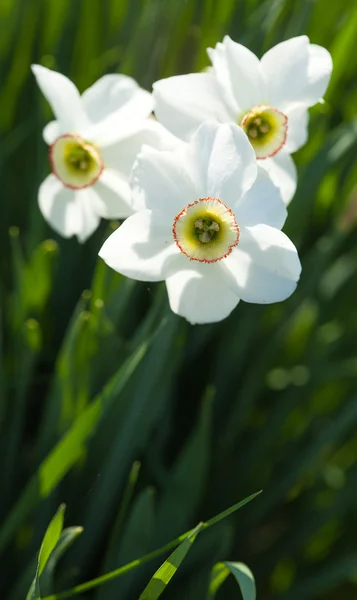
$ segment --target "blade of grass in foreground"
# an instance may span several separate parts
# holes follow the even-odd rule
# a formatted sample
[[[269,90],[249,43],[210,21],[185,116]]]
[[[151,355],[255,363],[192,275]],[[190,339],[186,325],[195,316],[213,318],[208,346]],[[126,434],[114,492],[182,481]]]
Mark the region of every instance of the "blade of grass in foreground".
[[[234,576],[240,588],[243,600],[256,600],[256,588],[253,575],[249,568],[244,563],[236,562],[222,562],[215,565],[212,570],[211,579],[209,590],[208,600],[214,600],[215,597],[218,590],[224,582],[230,573]]]
[[[65,507],[65,505],[61,505],[49,525],[44,536],[39,553],[35,577],[32,583],[29,591],[25,600],[37,600],[41,598],[39,579],[44,569],[51,554],[60,538],[63,526]]]
[[[194,530],[180,545],[159,568],[155,573],[140,596],[139,600],[157,600],[160,596],[174,575],[190,549],[198,534],[203,529],[203,525],[201,522]]]
[[[41,576],[41,591],[43,595],[48,594],[53,588],[53,584],[54,574],[57,563],[63,555],[76,540],[83,531],[82,527],[72,526],[74,527],[69,527],[62,530],[59,540],[50,555]]]
[[[104,575],[74,587],[61,593],[49,596],[42,600],[60,600],[63,598],[68,598],[74,595],[80,594],[90,589],[97,587],[122,575],[161,555],[163,553],[176,547],[189,537],[196,529],[192,529],[160,548],[115,570]],[[200,525],[202,531],[211,527],[232,514],[241,508],[259,495],[260,495],[262,490],[260,490],[205,522]]]

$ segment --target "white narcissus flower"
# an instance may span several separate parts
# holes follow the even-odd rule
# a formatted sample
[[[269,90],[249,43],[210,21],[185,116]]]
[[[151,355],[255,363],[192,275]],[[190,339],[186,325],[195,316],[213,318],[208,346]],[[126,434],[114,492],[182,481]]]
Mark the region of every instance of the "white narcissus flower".
[[[171,135],[158,123],[148,117],[153,109],[153,99],[150,93],[140,88],[132,78],[116,74],[103,76],[81,96],[73,83],[64,75],[38,65],[33,65],[32,69],[39,86],[52,108],[56,119],[46,126],[43,133],[45,141],[49,144],[49,156],[52,173],[42,183],[39,190],[39,206],[44,217],[55,230],[64,237],[76,236],[83,243],[98,227],[101,217],[108,219],[116,218],[120,219],[132,214],[128,177],[135,159],[143,143],[159,148],[171,142]]]
[[[290,155],[307,142],[308,108],[320,101],[326,90],[332,70],[332,60],[328,51],[321,46],[310,44],[308,36],[301,36],[282,42],[271,49],[259,60],[250,50],[226,36],[222,43],[218,43],[215,49],[209,48],[208,53],[213,65],[209,72],[188,74],[160,80],[154,84],[155,113],[160,122],[177,136],[187,141],[204,119],[215,119],[220,122],[235,122],[243,128],[249,138],[261,166],[267,170],[274,183],[281,189],[284,201],[287,205],[295,194],[297,178],[295,165]]]
[[[166,280],[171,309],[192,323],[204,323],[220,321],[230,314],[240,299],[255,303],[271,303],[283,300],[292,294],[296,287],[301,268],[296,248],[281,230],[286,217],[286,209],[278,189],[257,163],[253,149],[241,128],[234,124],[219,124],[215,122],[204,122],[189,143],[183,143],[172,151],[158,151],[144,146],[132,171],[133,205],[138,212],[129,218],[106,240],[99,254],[110,267],[127,276],[142,281]]]

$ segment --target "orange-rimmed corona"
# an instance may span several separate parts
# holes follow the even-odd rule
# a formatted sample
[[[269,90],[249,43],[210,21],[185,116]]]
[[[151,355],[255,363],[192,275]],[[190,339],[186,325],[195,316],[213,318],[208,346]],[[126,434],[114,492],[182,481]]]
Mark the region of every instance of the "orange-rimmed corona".
[[[207,263],[213,263],[221,260],[229,255],[234,247],[238,245],[240,232],[234,213],[218,198],[206,197],[187,205],[175,218],[172,231],[175,242],[181,252],[191,260]]]
[[[49,148],[49,158],[53,174],[62,182],[65,187],[75,190],[85,188],[94,185],[102,173],[104,166],[100,153],[94,145],[89,143],[79,136],[72,134],[65,134],[58,137]]]

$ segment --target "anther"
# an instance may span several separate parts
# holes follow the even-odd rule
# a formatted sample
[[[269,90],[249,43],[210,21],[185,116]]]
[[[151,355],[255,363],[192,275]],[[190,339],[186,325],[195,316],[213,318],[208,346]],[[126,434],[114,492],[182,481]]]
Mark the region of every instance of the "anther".
[[[199,240],[203,243],[207,243],[211,241],[212,240],[212,236],[208,233],[210,232],[202,232],[198,237]]]

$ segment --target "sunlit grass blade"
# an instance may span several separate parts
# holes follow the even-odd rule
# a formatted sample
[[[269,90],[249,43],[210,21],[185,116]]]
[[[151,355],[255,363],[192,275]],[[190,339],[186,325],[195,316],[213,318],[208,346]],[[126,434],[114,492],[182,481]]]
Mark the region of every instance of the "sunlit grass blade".
[[[147,586],[140,596],[139,600],[157,600],[161,595],[183,561],[199,533],[202,529],[202,524],[199,524],[159,568],[155,573]]]
[[[69,527],[62,530],[61,534],[57,543],[50,555],[42,573],[41,580],[41,589],[43,594],[49,593],[53,588],[53,583],[54,573],[57,563],[63,555],[76,540],[83,531],[83,527]]]
[[[39,580],[42,573],[52,552],[55,548],[60,538],[63,527],[65,505],[61,505],[49,525],[47,529],[39,552],[36,573],[33,582],[26,598],[26,600],[41,600],[41,596]]]

